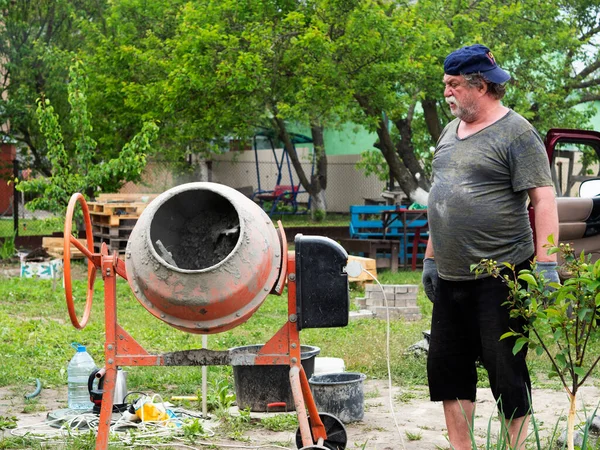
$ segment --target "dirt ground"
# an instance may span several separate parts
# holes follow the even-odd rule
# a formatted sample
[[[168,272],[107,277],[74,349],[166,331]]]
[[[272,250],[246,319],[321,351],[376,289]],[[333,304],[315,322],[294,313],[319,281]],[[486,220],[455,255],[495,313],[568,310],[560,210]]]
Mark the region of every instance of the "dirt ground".
[[[430,402],[426,397],[426,386],[405,391],[393,386],[392,391],[397,428],[390,408],[388,382],[383,380],[368,380],[364,382],[365,404],[364,420],[346,425],[348,438],[346,449],[392,450],[426,450],[449,449],[442,412],[441,404]],[[38,397],[38,404],[34,412],[24,413],[25,403],[22,392],[17,393],[12,387],[0,388],[0,416],[17,416],[19,426],[32,425],[36,428],[44,424],[48,412],[65,408],[66,388],[54,390],[44,389]],[[562,416],[563,421],[569,407],[565,393],[547,390],[534,390],[533,398],[536,411],[535,416],[543,437],[548,435]],[[210,441],[223,445],[222,449],[232,445],[241,448],[269,448],[268,445],[285,443],[291,449],[295,448],[295,432],[271,432],[261,428],[255,427],[245,433],[248,442],[232,441]],[[480,443],[484,443],[491,417],[493,433],[497,432],[499,425],[495,417],[495,404],[489,389],[481,389],[478,395],[476,423],[476,435]],[[600,390],[595,387],[585,387],[581,391],[578,411],[592,410],[597,406],[600,399]],[[252,417],[261,417],[265,413],[252,413]],[[5,436],[11,431],[5,430]],[[198,444],[198,448],[205,448]]]

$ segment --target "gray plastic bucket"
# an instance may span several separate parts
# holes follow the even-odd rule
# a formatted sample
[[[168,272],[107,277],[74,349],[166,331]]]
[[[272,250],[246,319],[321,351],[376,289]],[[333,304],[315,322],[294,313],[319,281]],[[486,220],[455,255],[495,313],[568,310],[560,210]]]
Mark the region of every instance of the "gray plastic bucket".
[[[326,412],[334,415],[344,423],[348,423],[362,420],[364,415],[364,398],[363,383],[366,378],[366,374],[349,372],[318,375],[310,377],[309,382],[317,408],[321,412]]]
[[[233,365],[234,384],[237,400],[237,404],[240,409],[250,408],[253,412],[264,412],[269,410],[269,405],[273,403],[281,403],[285,402],[287,411],[294,411],[295,407],[291,391],[289,373],[291,367],[282,365]],[[315,359],[320,352],[320,347],[301,345],[301,363],[308,378],[314,373]],[[234,353],[238,352],[256,354],[260,351],[263,345],[250,345],[229,349]]]

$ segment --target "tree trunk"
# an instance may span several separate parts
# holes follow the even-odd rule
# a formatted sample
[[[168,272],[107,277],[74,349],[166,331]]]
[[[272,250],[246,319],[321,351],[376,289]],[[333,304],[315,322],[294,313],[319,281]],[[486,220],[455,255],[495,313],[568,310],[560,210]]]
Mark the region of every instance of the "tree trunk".
[[[441,134],[442,130],[442,126],[439,117],[436,104],[436,100],[426,99],[421,102],[424,113],[425,122],[428,130],[433,140],[437,142]]]
[[[326,206],[326,197],[325,193],[327,185],[327,164],[328,164],[324,141],[324,132],[323,127],[314,121],[311,125],[311,135],[313,142],[313,146],[315,154],[315,170],[311,177],[311,188],[310,192],[311,200],[311,218],[315,221],[322,221],[326,216],[327,207]]]
[[[327,208],[326,201],[325,190],[321,190],[316,196],[311,196],[311,219],[316,222],[322,221],[326,218],[326,214]]]
[[[283,144],[292,162],[292,164],[298,176],[300,183],[309,194],[313,194],[310,183],[303,169],[294,145],[293,144],[284,121],[275,115],[274,121],[279,137]]]
[[[400,158],[397,152],[388,128],[387,121],[382,116],[381,111],[371,106],[368,100],[365,96],[355,95],[355,98],[365,113],[371,117],[379,117],[378,127],[376,131],[379,138],[379,148],[383,155],[390,169],[391,175],[398,183],[403,192],[408,196],[411,201],[423,204],[427,204],[427,192],[419,184],[405,164]]]
[[[576,415],[576,393],[569,393],[570,405],[567,423],[567,446],[568,450],[574,450],[574,431]]]
[[[325,191],[327,183],[327,160],[324,143],[323,132],[323,127],[315,122],[311,123],[311,130],[314,148],[316,155],[316,170],[313,174],[310,181],[306,175],[287,129],[285,122],[277,116],[277,111],[275,110],[274,124],[278,132],[279,137],[289,155],[296,173],[302,186],[310,196],[311,200],[311,216],[319,220],[325,217],[326,212],[325,201]],[[315,211],[322,211],[316,215],[315,217]]]
[[[412,137],[411,120],[407,118],[405,119],[399,119],[394,122],[400,134],[400,141],[397,146],[397,152],[407,168],[416,180],[419,186],[428,192],[430,188],[430,183],[425,174],[422,167],[415,154],[414,147],[412,141]]]

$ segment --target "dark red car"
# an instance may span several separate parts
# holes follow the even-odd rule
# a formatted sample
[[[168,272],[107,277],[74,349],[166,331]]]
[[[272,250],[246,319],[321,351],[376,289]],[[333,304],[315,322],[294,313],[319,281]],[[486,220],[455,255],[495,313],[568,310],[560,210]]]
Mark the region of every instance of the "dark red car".
[[[560,225],[559,236],[559,241],[571,243],[577,254],[584,250],[586,254],[591,254],[594,261],[600,258],[600,170],[597,162],[600,158],[600,133],[594,131],[567,129],[550,129],[546,136],[545,143],[551,165],[552,174],[556,190]]]

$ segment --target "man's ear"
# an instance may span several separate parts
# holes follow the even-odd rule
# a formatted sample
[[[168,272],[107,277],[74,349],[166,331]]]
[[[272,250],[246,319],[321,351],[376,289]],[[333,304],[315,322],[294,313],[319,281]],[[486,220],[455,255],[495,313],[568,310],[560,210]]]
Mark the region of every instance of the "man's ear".
[[[488,84],[486,81],[482,80],[482,82],[481,87],[479,87],[477,88],[479,92],[482,96],[488,93]]]

